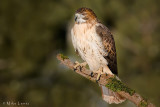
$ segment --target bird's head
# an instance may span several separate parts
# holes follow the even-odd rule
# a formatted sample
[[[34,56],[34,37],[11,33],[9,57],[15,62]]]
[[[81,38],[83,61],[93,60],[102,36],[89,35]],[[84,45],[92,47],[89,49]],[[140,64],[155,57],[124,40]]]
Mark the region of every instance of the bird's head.
[[[96,15],[91,9],[87,8],[80,8],[76,11],[75,16],[75,23],[79,24],[86,23],[92,23],[96,21],[97,21],[97,16]]]

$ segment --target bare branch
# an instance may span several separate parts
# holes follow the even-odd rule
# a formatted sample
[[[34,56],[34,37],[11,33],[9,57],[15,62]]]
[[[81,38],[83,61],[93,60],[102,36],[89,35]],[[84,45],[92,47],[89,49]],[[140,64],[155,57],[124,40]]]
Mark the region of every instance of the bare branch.
[[[115,78],[116,77],[112,75],[108,75],[105,74],[101,75],[100,80],[99,78],[98,84],[105,86],[113,91],[115,91],[123,97],[124,97],[132,102],[138,107],[155,107],[155,105],[154,105],[144,98],[137,93],[133,90],[129,88],[123,83]],[[88,70],[88,69],[83,67],[82,70],[79,66],[79,68],[75,70],[75,72],[88,79],[94,82],[96,82],[97,74],[95,73],[94,72],[92,76],[90,75],[92,71]],[[74,70],[74,66],[75,64],[69,60],[69,58],[61,54],[58,54],[57,57],[57,59],[61,61],[62,65],[63,64],[69,68],[73,70]]]

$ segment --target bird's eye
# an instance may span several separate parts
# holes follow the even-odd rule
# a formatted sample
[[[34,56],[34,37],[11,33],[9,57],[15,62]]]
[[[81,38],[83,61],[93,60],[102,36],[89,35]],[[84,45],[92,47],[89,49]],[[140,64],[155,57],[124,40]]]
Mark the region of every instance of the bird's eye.
[[[85,20],[88,20],[88,18],[86,17],[82,18]]]

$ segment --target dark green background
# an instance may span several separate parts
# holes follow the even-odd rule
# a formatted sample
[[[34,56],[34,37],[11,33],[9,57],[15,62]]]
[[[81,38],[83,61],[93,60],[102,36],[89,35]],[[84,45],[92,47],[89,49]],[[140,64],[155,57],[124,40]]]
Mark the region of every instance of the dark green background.
[[[135,107],[135,105],[128,101],[119,105],[109,105],[101,99],[101,93],[98,85],[89,81],[59,64],[56,58],[56,53],[62,53],[70,57],[73,61],[77,60],[81,61],[79,57],[77,57],[71,44],[70,35],[70,31],[74,21],[74,11],[80,7],[88,7],[94,10],[98,17],[112,32],[114,36],[116,44],[118,59],[118,64],[119,76],[122,81],[155,104],[155,105],[160,106],[160,13],[160,0],[82,0],[8,0],[0,0],[0,106],[8,107],[7,105],[3,105],[3,102],[11,101],[28,102],[30,107]]]

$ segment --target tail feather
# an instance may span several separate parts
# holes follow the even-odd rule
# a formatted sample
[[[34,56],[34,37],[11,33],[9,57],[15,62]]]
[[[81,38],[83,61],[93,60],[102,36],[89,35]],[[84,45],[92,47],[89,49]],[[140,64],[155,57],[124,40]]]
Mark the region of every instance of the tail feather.
[[[118,94],[117,92],[113,92],[113,91],[109,89],[104,86],[101,86],[102,92],[103,101],[104,99],[107,103],[112,104],[113,103],[118,104],[124,102],[126,99]]]

